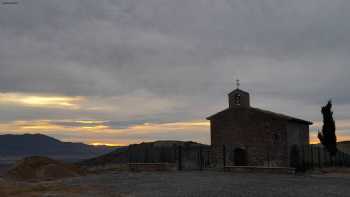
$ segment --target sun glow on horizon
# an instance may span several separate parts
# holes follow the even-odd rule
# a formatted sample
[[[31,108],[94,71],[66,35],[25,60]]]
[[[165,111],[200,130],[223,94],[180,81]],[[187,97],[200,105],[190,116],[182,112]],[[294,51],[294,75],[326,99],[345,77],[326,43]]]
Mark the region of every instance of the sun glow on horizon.
[[[33,133],[39,133],[51,136],[59,136],[58,139],[65,141],[81,142],[93,145],[120,146],[124,146],[130,144],[139,143],[145,141],[170,140],[190,140],[210,144],[210,122],[205,120],[199,120],[159,123],[153,123],[147,122],[139,124],[132,124],[125,127],[111,124],[109,120],[95,120],[91,119],[73,120],[66,119],[64,120],[22,120],[0,123],[0,132],[11,131],[10,133],[16,134]],[[350,135],[347,134],[347,129],[337,131],[337,135],[338,141],[350,140]],[[318,144],[317,131],[311,127],[309,144]]]
[[[109,143],[97,142],[88,143],[91,144],[89,145],[98,146],[108,146],[112,147],[121,146],[126,146],[126,144],[113,143]]]
[[[40,107],[61,108],[65,108],[76,109],[80,108],[79,103],[83,101],[85,99],[82,97],[72,97],[62,96],[42,95],[38,95],[19,93],[0,93],[0,103],[20,105],[36,107]]]

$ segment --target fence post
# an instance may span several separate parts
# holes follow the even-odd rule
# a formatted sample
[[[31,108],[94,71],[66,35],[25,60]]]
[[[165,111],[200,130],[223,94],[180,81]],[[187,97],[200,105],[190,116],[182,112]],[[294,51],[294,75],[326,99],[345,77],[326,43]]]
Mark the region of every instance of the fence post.
[[[146,163],[150,162],[147,160],[149,160],[148,153],[148,147],[146,146],[144,150],[144,161],[142,162]]]
[[[310,160],[309,155],[309,146],[305,146],[305,169],[309,169],[309,158]]]
[[[304,155],[304,160],[305,164],[304,162],[305,169],[308,169],[309,167],[309,160],[308,162],[309,159],[308,154],[309,156],[309,152],[308,149],[309,151],[309,146],[308,145],[304,147],[304,153],[305,157]]]
[[[182,169],[182,148],[180,145],[178,148],[178,170],[181,171]]]
[[[324,146],[323,148],[322,151],[323,149],[324,161],[324,166],[328,166],[328,162],[327,159],[328,161],[327,155],[327,151],[326,153]]]
[[[302,148],[302,162],[301,160],[302,164],[301,163],[302,166],[302,170],[305,170],[306,166],[305,168],[305,145],[303,145]]]
[[[211,150],[207,151],[207,158],[206,167],[208,167],[212,164],[210,162],[211,160],[210,155],[210,151]]]
[[[128,155],[128,163],[131,163],[131,157],[132,153],[131,150],[131,146],[129,146],[128,149],[127,153]]]
[[[203,169],[203,163],[202,150],[202,146],[200,146],[199,151],[199,156],[200,170],[201,172]]]
[[[223,167],[227,166],[226,165],[226,148],[224,144],[223,146]]]
[[[311,168],[314,169],[314,160],[313,155],[314,157],[313,152],[313,146],[312,145],[310,146],[311,150],[310,149],[311,153],[310,151],[311,157]]]
[[[339,158],[338,154],[339,156],[338,152],[338,150],[335,154],[334,159],[335,157],[334,167],[340,166],[339,165]]]
[[[320,159],[321,155],[320,152],[320,148],[317,148],[318,154],[318,160],[319,168],[323,167],[321,165],[321,157]]]

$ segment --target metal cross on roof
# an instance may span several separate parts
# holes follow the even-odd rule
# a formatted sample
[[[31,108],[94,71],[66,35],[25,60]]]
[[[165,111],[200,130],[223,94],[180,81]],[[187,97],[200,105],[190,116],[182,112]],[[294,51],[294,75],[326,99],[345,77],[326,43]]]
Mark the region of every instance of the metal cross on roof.
[[[238,78],[236,81],[236,86],[238,90],[240,85],[240,80]]]

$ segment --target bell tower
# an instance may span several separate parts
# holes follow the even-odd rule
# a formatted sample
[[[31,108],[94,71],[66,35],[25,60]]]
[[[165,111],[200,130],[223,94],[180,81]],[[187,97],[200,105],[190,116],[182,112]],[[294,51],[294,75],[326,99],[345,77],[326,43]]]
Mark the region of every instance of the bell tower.
[[[236,89],[230,93],[228,94],[229,104],[229,108],[240,107],[250,107],[250,98],[249,93],[239,89],[240,84],[238,79],[236,82]]]

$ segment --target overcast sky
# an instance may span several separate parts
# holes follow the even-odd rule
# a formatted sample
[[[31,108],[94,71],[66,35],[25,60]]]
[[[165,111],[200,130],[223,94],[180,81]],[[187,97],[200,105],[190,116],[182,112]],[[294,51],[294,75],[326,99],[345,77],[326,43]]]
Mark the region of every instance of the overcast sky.
[[[227,94],[235,88],[235,79],[240,78],[242,89],[250,92],[253,106],[310,120],[316,123],[311,129],[311,136],[314,141],[315,128],[320,127],[321,116],[320,108],[332,97],[339,140],[350,139],[350,94],[349,90],[350,58],[350,1],[345,0],[147,0],[19,0],[19,5],[0,5],[0,133],[43,133],[67,141],[78,141],[94,143],[125,144],[163,139],[191,140],[209,143],[209,125],[204,118],[228,107]]]

